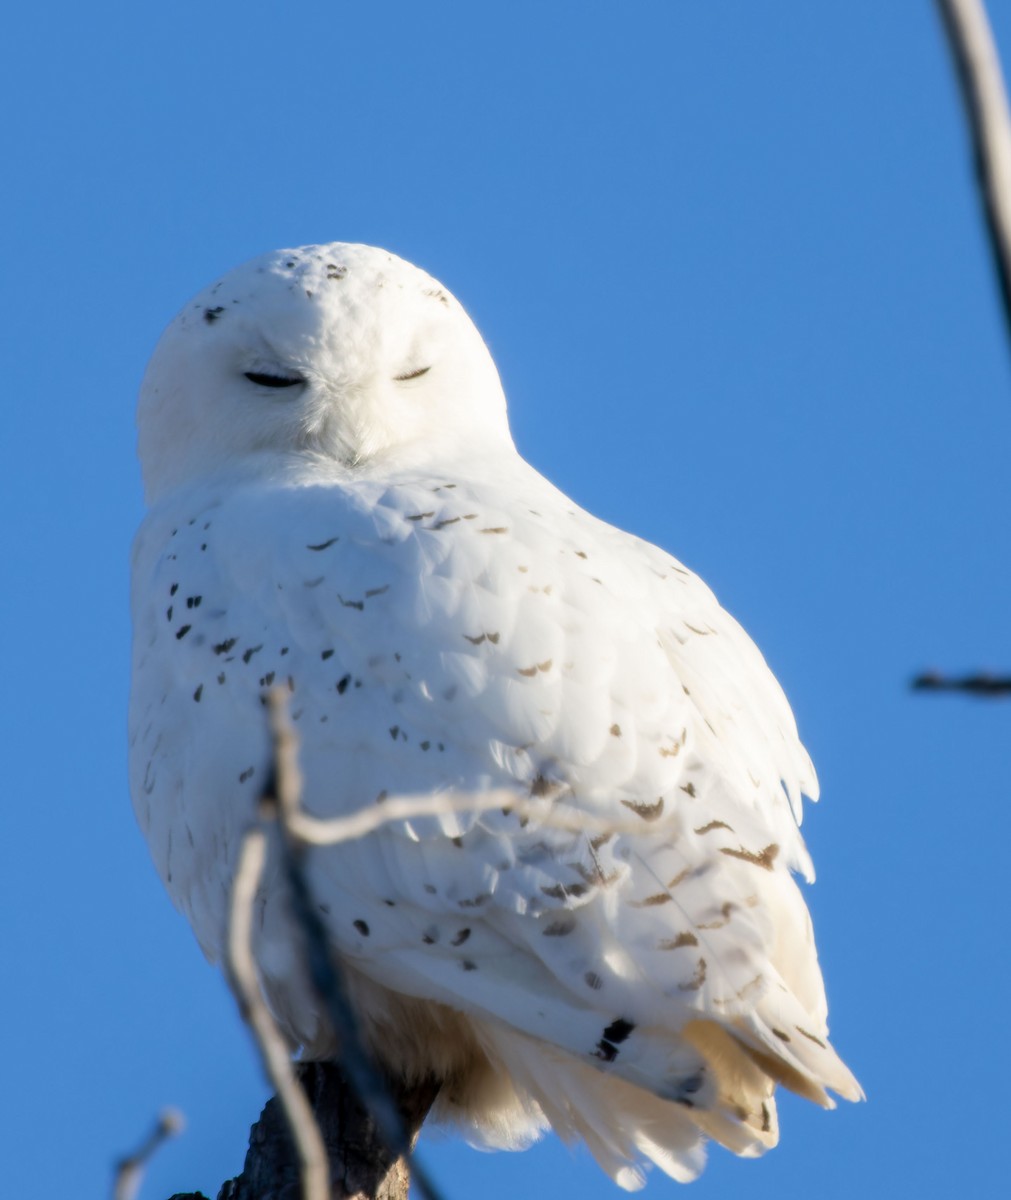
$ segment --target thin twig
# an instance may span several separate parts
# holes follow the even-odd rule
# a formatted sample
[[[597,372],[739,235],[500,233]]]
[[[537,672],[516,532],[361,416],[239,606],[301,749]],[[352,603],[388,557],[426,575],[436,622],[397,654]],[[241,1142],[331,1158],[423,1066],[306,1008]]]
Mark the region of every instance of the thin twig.
[[[228,975],[243,1017],[251,1029],[266,1071],[286,1115],[300,1164],[303,1200],[330,1200],[328,1157],[320,1132],[307,1098],[296,1078],[288,1049],[262,996],[252,948],[252,923],[256,896],[266,859],[267,837],[264,827],[259,825],[249,829],[242,842],[232,889],[228,941]]]
[[[304,870],[306,843],[292,828],[291,819],[299,815],[301,786],[297,737],[287,711],[287,695],[277,688],[266,696],[273,742],[274,785],[280,828],[282,849],[295,920],[305,939],[307,966],[318,997],[323,1001],[330,1025],[340,1040],[340,1064],[357,1099],[372,1116],[384,1142],[393,1155],[411,1161],[411,1136],[389,1092],[382,1074],[360,1037],[356,1015],[350,1002],[339,960],[331,952],[330,940],[321,919]],[[439,1200],[439,1194],[417,1161],[411,1163],[411,1176],[419,1194],[427,1200]]]
[[[383,800],[370,808],[358,810],[346,816],[324,819],[314,817],[295,807],[285,819],[292,836],[303,842],[312,845],[333,845],[363,837],[394,821],[461,813],[479,813],[496,809],[513,814],[522,819],[534,820],[543,828],[583,834],[641,832],[644,826],[641,817],[625,821],[596,816],[546,799],[526,799],[506,789],[478,793],[445,791],[435,794],[406,795]],[[653,832],[661,830],[665,823],[662,818],[651,826]]]
[[[1011,337],[1011,117],[998,54],[982,0],[936,0],[954,60],[971,134],[977,180],[983,201],[993,261],[997,271],[1007,331]]]
[[[185,1128],[185,1119],[178,1110],[166,1109],[160,1113],[155,1126],[138,1149],[117,1163],[113,1191],[113,1200],[133,1200],[137,1196],[144,1172],[148,1162],[161,1145],[167,1140],[179,1134]]]
[[[931,691],[957,691],[987,697],[1004,696],[1011,695],[1011,676],[997,676],[986,673],[977,673],[960,677],[947,677],[929,671],[918,676],[911,683],[912,690]]]

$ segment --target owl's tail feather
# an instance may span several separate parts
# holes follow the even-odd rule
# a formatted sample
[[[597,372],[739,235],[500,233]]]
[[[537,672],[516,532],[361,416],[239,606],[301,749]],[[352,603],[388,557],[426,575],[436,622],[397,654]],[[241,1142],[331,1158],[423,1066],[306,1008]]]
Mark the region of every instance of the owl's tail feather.
[[[701,1172],[705,1162],[705,1137],[711,1137],[739,1155],[755,1156],[776,1143],[778,1132],[771,1080],[755,1066],[738,1068],[730,1092],[721,1087],[715,1102],[709,1109],[692,1108],[660,1098],[650,1092],[505,1027],[483,1023],[475,1031],[492,1066],[510,1078],[513,1090],[528,1115],[533,1104],[564,1141],[583,1141],[599,1164],[622,1189],[636,1190],[644,1185],[650,1164],[679,1182],[689,1182]],[[477,1139],[485,1144],[504,1145],[502,1140],[482,1129]]]

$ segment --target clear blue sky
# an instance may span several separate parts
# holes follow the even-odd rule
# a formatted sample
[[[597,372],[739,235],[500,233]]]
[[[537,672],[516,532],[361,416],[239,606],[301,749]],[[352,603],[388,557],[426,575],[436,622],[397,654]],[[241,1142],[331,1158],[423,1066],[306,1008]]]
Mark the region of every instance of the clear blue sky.
[[[230,997],[163,894],[131,815],[125,779],[129,541],[142,512],[131,409],[144,364],[164,324],[195,290],[241,260],[272,247],[335,239],[378,243],[426,267],[457,294],[485,333],[503,373],[518,445],[536,465],[593,512],[665,546],[702,575],[756,639],[789,692],[825,792],[805,827],[820,875],[810,894],[828,983],[835,1041],[866,1087],[869,1103],[827,1114],[786,1098],[781,1147],[756,1163],[716,1151],[692,1198],[997,1196],[1006,1187],[1010,980],[1007,944],[1011,703],[911,695],[906,682],[918,668],[1009,667],[1011,374],[950,65],[928,0],[553,2],[105,3],[91,4],[17,5],[5,19],[0,224],[4,403],[0,406],[4,799],[0,868],[3,1188],[8,1196],[105,1196],[113,1157],[132,1145],[164,1103],[184,1109],[190,1128],[151,1168],[145,1200],[199,1187],[209,1194],[241,1165],[247,1128],[267,1093]],[[425,1145],[426,1159],[452,1198],[617,1195],[587,1157],[550,1142],[524,1155],[485,1156],[449,1140]],[[1011,58],[1011,7],[992,3],[1006,56]],[[655,1176],[648,1195],[672,1195],[677,1185]]]

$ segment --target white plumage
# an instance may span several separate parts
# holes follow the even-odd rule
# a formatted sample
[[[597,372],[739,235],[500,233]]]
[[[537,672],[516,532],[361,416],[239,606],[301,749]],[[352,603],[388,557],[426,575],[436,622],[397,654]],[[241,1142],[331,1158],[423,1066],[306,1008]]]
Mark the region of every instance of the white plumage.
[[[437,1114],[483,1144],[518,1147],[550,1124],[564,1137],[580,1137],[622,1187],[639,1187],[648,1161],[680,1180],[699,1172],[706,1135],[745,1155],[776,1143],[775,1083],[829,1105],[828,1090],[856,1099],[860,1088],[826,1041],[826,1004],[807,911],[790,871],[811,872],[798,827],[802,794],[817,788],[786,700],[754,645],[698,579],[665,553],[584,513],[518,457],[509,435],[503,394],[490,355],[460,305],[430,276],[377,248],[336,244],[267,254],[224,277],[183,309],[159,343],[142,387],[138,427],[149,512],[134,546],[131,777],[135,808],[166,886],[212,960],[221,960],[234,857],[270,765],[262,693],[286,685],[300,738],[305,808],[320,817],[349,812],[395,795],[508,788],[611,819],[625,832],[573,834],[498,810],[393,823],[361,842],[312,851],[311,879],[374,1049],[406,1073],[444,1078]],[[257,951],[267,997],[293,1042],[322,1057],[334,1047],[296,957],[281,882],[269,872],[261,891]]]

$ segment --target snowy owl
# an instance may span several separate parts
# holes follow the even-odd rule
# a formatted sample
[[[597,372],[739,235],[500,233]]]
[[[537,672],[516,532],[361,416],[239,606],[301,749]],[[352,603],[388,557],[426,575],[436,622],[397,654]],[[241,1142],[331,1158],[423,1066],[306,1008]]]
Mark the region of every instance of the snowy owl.
[[[200,293],[172,322],[153,355],[139,397],[139,447],[149,511],[134,544],[131,784],[135,809],[163,881],[211,960],[221,961],[235,854],[271,765],[263,692],[285,687],[300,742],[305,808],[318,817],[341,815],[394,797],[501,790],[587,815],[584,832],[504,808],[389,823],[363,841],[311,851],[310,881],[372,1049],[398,1073],[443,1081],[434,1114],[483,1146],[520,1148],[547,1128],[584,1143],[623,1188],[640,1187],[650,1162],[680,1181],[700,1172],[708,1138],[750,1156],[777,1142],[776,1084],[830,1107],[829,1091],[854,1100],[861,1090],[827,1041],[826,1004],[808,912],[792,873],[812,874],[800,833],[801,795],[815,796],[816,781],[785,698],[757,649],[702,582],[665,552],[588,515],[538,474],[513,448],[498,371],[475,326],[449,291],[421,270],[378,248],[337,243],[271,253],[240,267]],[[305,979],[278,870],[268,871],[258,898],[256,951],[266,997],[287,1035],[310,1059],[334,1054],[334,1038]]]

